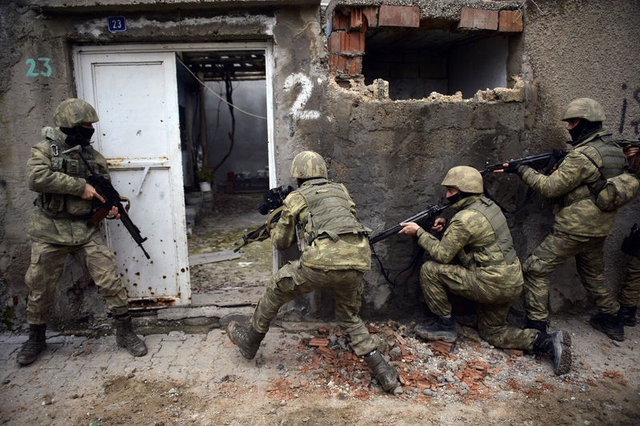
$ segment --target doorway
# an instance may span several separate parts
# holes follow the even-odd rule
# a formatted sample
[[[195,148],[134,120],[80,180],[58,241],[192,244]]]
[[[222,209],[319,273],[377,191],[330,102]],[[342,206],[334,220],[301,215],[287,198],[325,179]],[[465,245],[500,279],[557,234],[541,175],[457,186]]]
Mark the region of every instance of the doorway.
[[[185,192],[192,298],[194,305],[238,306],[244,304],[255,304],[263,288],[270,278],[273,266],[273,253],[269,241],[256,241],[239,248],[246,234],[264,224],[266,217],[260,214],[257,207],[270,187],[266,63],[264,50],[177,51],[179,92],[181,103],[181,134],[185,174]]]
[[[243,254],[232,251],[252,225],[264,223],[264,218],[240,218],[238,205],[253,207],[248,216],[257,214],[257,200],[276,180],[273,143],[272,64],[271,46],[268,42],[211,44],[82,46],[74,49],[78,95],[94,105],[100,118],[96,134],[98,148],[107,158],[116,190],[131,200],[131,217],[147,240],[144,244],[151,255],[150,261],[141,258],[130,238],[119,224],[108,224],[106,231],[109,245],[117,254],[119,271],[127,286],[132,307],[145,308],[194,304],[193,298],[211,287],[192,289],[193,255],[209,255],[207,259],[198,258],[199,265],[233,261],[237,267],[260,271],[257,261],[244,261]],[[190,239],[201,231],[211,232],[214,238],[228,240],[225,245],[213,244],[211,238],[194,245]],[[213,274],[208,279],[221,281],[215,291],[237,286],[235,280],[218,278]],[[273,254],[269,251],[267,276],[271,273],[274,262]],[[238,237],[222,236],[222,229],[241,233]],[[193,198],[202,200],[193,214]],[[215,255],[223,257],[228,255],[230,259],[216,260]],[[242,274],[231,273],[234,278]]]

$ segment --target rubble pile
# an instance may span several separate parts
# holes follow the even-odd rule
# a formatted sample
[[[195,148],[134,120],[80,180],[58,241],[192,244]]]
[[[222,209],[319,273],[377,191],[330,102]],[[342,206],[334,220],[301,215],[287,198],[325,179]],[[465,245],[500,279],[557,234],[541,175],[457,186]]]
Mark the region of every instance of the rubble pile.
[[[461,335],[455,345],[441,341],[425,342],[413,334],[414,323],[402,324],[392,321],[381,324],[368,323],[369,331],[379,343],[379,348],[397,369],[402,388],[395,396],[402,399],[425,403],[433,399],[464,402],[503,395],[505,390],[531,396],[545,392],[552,392],[561,378],[555,376],[549,362],[517,350],[504,350],[495,348],[479,338],[474,330],[463,327]],[[364,400],[384,393],[363,360],[355,355],[348,345],[348,339],[337,330],[320,326],[314,333],[301,333],[296,346],[285,342],[277,348],[277,352],[296,353],[299,371],[294,374],[283,369],[282,378],[274,382],[268,396],[284,400],[299,397],[301,392],[325,392],[342,399],[354,398]]]

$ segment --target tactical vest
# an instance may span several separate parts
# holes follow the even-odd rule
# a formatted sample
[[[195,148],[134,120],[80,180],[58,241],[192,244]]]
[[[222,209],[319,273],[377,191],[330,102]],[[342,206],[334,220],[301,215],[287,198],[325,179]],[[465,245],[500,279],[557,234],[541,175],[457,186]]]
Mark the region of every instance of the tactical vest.
[[[41,193],[34,203],[40,207],[48,214],[53,217],[62,218],[83,219],[88,218],[91,214],[93,206],[93,201],[89,200],[84,200],[80,197],[67,194]],[[82,160],[77,153],[65,153],[61,151],[56,140],[47,137],[52,153],[50,169],[54,172],[60,172],[76,178],[86,178],[89,173],[87,166]],[[93,170],[98,170],[98,164],[90,150],[83,149],[83,155]]]
[[[341,234],[363,234],[367,231],[352,213],[350,207],[351,200],[346,190],[342,184],[334,183],[322,178],[315,179],[300,187],[298,191],[304,199],[309,209],[309,213],[306,219],[306,223],[303,224],[305,241],[309,246],[317,238],[329,237],[336,242]]]
[[[599,165],[596,160],[581,150],[581,152],[593,165],[597,167],[600,173],[600,177],[593,182],[588,182],[580,186],[567,196],[565,200],[565,206],[586,198],[591,197],[595,199],[600,191],[606,183],[606,179],[617,176],[624,172],[627,165],[627,161],[620,147],[611,141],[609,136],[604,136],[591,141],[584,145],[595,148],[603,163]]]
[[[500,208],[493,202],[484,196],[480,196],[479,199],[466,208],[477,211],[483,215],[489,222],[496,236],[496,240],[492,243],[486,246],[474,249],[477,251],[483,251],[487,253],[491,253],[497,248],[503,255],[505,264],[510,265],[516,260],[517,254],[514,248],[512,238],[505,218]],[[479,265],[483,267],[488,265]]]

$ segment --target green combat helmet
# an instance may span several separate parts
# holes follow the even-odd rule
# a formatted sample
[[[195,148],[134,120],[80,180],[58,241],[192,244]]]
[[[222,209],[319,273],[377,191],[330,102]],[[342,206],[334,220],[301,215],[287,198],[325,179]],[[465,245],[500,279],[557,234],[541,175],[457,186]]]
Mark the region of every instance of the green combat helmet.
[[[291,164],[290,173],[292,177],[297,179],[322,178],[328,179],[327,166],[322,156],[315,152],[311,151],[304,151],[296,155]]]
[[[82,99],[74,98],[70,98],[61,102],[56,109],[54,113],[54,123],[57,127],[64,128],[72,128],[80,125],[83,123],[93,123],[99,121],[97,113],[91,105]]]
[[[591,122],[601,122],[605,121],[605,114],[601,105],[595,100],[588,98],[578,98],[569,103],[563,116],[561,121],[568,121],[575,118],[581,118]]]
[[[483,178],[479,171],[472,167],[466,166],[457,166],[450,169],[447,173],[441,184],[442,186],[455,188],[464,193],[479,194],[483,194]]]

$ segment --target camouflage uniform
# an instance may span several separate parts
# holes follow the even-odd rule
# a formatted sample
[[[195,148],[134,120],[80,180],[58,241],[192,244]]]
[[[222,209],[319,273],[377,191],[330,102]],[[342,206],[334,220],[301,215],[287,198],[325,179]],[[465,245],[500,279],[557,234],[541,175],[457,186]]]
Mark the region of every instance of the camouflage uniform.
[[[550,275],[555,269],[571,257],[576,257],[576,265],[582,284],[603,314],[616,315],[620,307],[612,290],[605,281],[603,250],[606,236],[611,232],[617,211],[606,212],[599,209],[594,202],[594,197],[589,186],[597,182],[600,177],[600,172],[597,165],[606,165],[603,174],[607,177],[622,173],[624,168],[625,160],[620,149],[611,142],[610,133],[601,130],[586,138],[567,154],[554,172],[547,176],[523,165],[517,170],[523,181],[541,195],[548,198],[559,198],[559,204],[556,209],[554,223],[552,231],[524,262],[523,268],[525,283],[525,306],[529,320],[538,321],[547,321],[549,314],[548,307]]]
[[[24,280],[30,290],[27,306],[27,319],[30,324],[44,324],[46,315],[52,302],[54,288],[62,272],[67,255],[72,254],[82,261],[104,297],[108,307],[115,316],[128,313],[126,289],[116,271],[117,264],[115,256],[105,245],[100,228],[87,223],[93,208],[92,202],[81,199],[86,183],[87,168],[77,153],[61,154],[70,147],[65,143],[66,136],[57,128],[46,127],[42,131],[47,138],[33,147],[28,162],[28,185],[31,190],[39,193],[29,223],[28,232],[32,242],[31,261]],[[109,178],[106,159],[89,145],[82,148],[83,155],[97,173]]]
[[[640,258],[634,256],[630,256],[627,262],[626,267],[624,280],[618,299],[621,305],[636,307],[640,299]]]
[[[306,180],[297,190],[290,193],[284,201],[281,217],[270,232],[273,245],[279,250],[285,250],[298,241],[302,253],[300,259],[287,263],[275,274],[258,303],[251,320],[252,327],[260,333],[266,333],[282,305],[304,294],[323,288],[332,290],[335,297],[335,316],[340,330],[350,337],[353,350],[360,357],[376,349],[376,345],[359,316],[363,286],[363,273],[371,268],[371,253],[365,229],[356,218],[355,206],[344,185],[331,182],[324,178]]]
[[[632,227],[633,238],[629,234],[629,247],[623,247],[623,251],[629,256],[626,265],[624,280],[621,286],[618,298],[619,303],[635,318],[635,311],[640,300],[640,245],[638,242],[637,235]],[[636,178],[640,179],[640,168],[638,164],[640,161],[640,152],[628,158],[630,172],[635,173]],[[638,146],[638,142],[633,142],[629,148]],[[636,321],[632,321],[630,324],[634,324]]]
[[[507,318],[510,307],[522,292],[523,281],[520,263],[513,246],[512,238],[503,214],[495,203],[482,195],[471,195],[455,203],[452,207],[458,211],[451,220],[441,240],[422,229],[417,230],[418,244],[427,251],[431,259],[423,264],[421,269],[420,282],[429,309],[435,314],[441,317],[451,314],[452,308],[447,296],[448,291],[478,303],[478,328],[480,336],[495,347],[521,349],[529,351],[533,350],[534,341],[539,331],[532,329],[521,329],[508,325]],[[460,265],[451,263],[456,257],[459,261]]]

